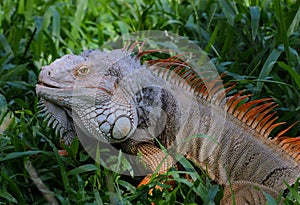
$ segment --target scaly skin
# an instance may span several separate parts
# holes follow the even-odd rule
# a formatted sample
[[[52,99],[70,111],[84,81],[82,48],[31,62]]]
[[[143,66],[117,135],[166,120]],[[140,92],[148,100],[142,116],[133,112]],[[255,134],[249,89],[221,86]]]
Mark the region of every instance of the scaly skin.
[[[176,96],[157,85],[163,80],[167,80],[163,75],[147,73],[146,65],[142,65],[138,59],[131,56],[130,52],[121,49],[109,52],[87,51],[80,55],[67,55],[42,68],[36,90],[37,94],[42,98],[42,103],[49,114],[51,120],[56,122],[55,127],[62,133],[65,144],[70,144],[75,134],[74,126],[79,124],[87,130],[90,136],[109,142],[120,148],[126,153],[136,155],[141,153],[144,161],[153,172],[165,157],[154,137],[166,148],[183,154],[205,169],[213,180],[225,186],[224,197],[220,203],[225,204],[232,204],[231,186],[237,204],[265,204],[266,200],[262,192],[263,191],[275,197],[286,187],[284,183],[293,184],[300,176],[299,158],[298,153],[294,154],[280,146],[280,140],[271,140],[264,136],[269,134],[272,125],[276,124],[261,123],[255,120],[272,105],[265,105],[253,115],[251,105],[246,103],[244,108],[239,110],[234,103],[239,101],[244,96],[239,94],[227,101],[226,120],[222,114],[224,110],[216,105],[216,116],[212,117],[211,110],[213,105],[195,91],[185,89],[190,95],[196,99],[191,106],[191,112],[183,113],[184,108],[176,102]],[[137,82],[121,86],[121,81],[131,73],[141,70],[145,73]],[[173,159],[169,155],[158,172],[164,172],[172,165]],[[151,86],[139,88],[137,83],[144,81]],[[225,119],[224,130],[217,130],[217,125],[222,123]],[[187,140],[191,136],[201,134],[209,137],[195,137]],[[185,115],[185,121],[180,121],[180,113]],[[267,118],[271,120],[268,115],[261,115],[261,118]],[[157,106],[165,112],[156,111]],[[224,103],[221,99],[217,105]],[[262,103],[268,104],[260,100],[257,104]],[[151,132],[140,132],[146,129]],[[129,89],[122,89],[128,85]],[[208,129],[215,126],[216,129]]]

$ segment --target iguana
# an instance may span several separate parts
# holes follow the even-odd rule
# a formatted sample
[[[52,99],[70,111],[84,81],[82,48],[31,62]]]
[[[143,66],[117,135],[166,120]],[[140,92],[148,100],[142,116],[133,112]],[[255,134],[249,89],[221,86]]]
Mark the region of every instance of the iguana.
[[[225,88],[225,94],[219,95],[220,88],[218,79],[213,79],[206,83],[192,69],[190,65],[178,56],[169,56],[163,59],[146,59],[142,64],[141,57],[158,51],[153,50],[134,53],[131,49],[126,48],[109,51],[90,50],[78,55],[68,54],[41,69],[36,90],[50,122],[54,122],[54,126],[63,137],[64,144],[69,145],[76,134],[75,127],[81,124],[91,136],[108,142],[119,148],[125,153],[133,155],[141,154],[142,158],[153,172],[167,155],[161,149],[161,144],[167,149],[175,146],[175,151],[183,154],[207,171],[209,176],[218,183],[224,186],[224,196],[220,204],[232,204],[232,192],[237,204],[266,204],[265,192],[276,198],[282,190],[286,188],[285,182],[291,185],[300,177],[300,138],[284,136],[290,127],[281,131],[272,139],[268,138],[271,131],[283,123],[275,123],[276,118],[273,110],[276,106],[271,99],[249,100],[249,95],[239,92],[235,94],[229,94],[236,85],[230,85]],[[176,97],[166,89],[155,85],[162,81],[168,81],[195,97],[191,109],[200,111],[200,116],[194,113],[178,113],[182,110],[176,102]],[[215,131],[217,142],[200,136],[210,136],[209,127],[220,122],[212,122],[212,107],[216,109],[215,116],[222,112],[220,106],[225,105],[226,118],[223,131]],[[126,89],[121,88],[122,80],[132,73],[143,69],[146,74],[137,75],[137,82],[147,81],[150,86],[136,90],[139,84],[128,84]],[[164,111],[164,115],[157,113],[163,120],[153,125],[153,114],[158,106]],[[165,172],[174,162],[172,156],[167,156],[166,162],[160,168],[160,172]],[[151,126],[155,128],[152,133],[142,132],[143,137],[139,138],[139,131]],[[94,108],[88,106],[89,94],[94,101]],[[180,114],[186,115],[186,121],[177,120]],[[151,77],[147,76],[147,70],[151,71]],[[181,144],[177,142],[186,142]]]

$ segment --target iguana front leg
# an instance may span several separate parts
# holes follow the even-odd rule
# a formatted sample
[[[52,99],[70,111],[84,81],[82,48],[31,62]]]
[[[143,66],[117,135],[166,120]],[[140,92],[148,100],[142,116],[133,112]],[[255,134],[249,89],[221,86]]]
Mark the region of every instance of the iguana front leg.
[[[173,164],[173,159],[170,155],[154,145],[155,144],[145,143],[141,143],[143,144],[139,144],[137,149],[138,153],[142,155],[142,157],[141,155],[143,161],[153,172],[158,171],[158,174],[165,173]],[[156,169],[159,168],[159,170]]]
[[[115,144],[111,144],[117,149],[121,149],[124,153],[136,156],[140,156],[140,158],[142,162],[153,173],[161,174],[167,172],[169,168],[170,168],[174,165],[174,161],[172,157],[166,152],[156,146],[152,140],[144,141],[140,142],[129,138],[121,143]],[[151,179],[149,178],[148,182]]]
[[[279,196],[279,193],[275,190],[265,186],[255,183],[244,181],[236,181],[231,184],[232,185],[227,185],[224,189],[224,195],[222,199],[220,204],[223,205],[230,205],[234,204],[233,202],[234,200],[236,205],[263,205],[267,203],[266,198],[263,192],[267,193],[275,199]]]
[[[150,170],[154,173],[160,174],[165,173],[167,172],[169,168],[173,166],[174,162],[173,158],[165,152],[153,144],[149,143],[142,143],[138,145],[137,150],[138,154],[140,154],[142,160]],[[142,180],[138,186],[144,185],[149,183],[151,179],[152,174],[149,174]],[[156,187],[160,189],[162,188]]]
[[[117,149],[121,149],[121,151],[127,154],[128,154],[136,156],[140,156],[142,161],[146,166],[148,168],[154,173],[157,172],[158,174],[165,173],[169,168],[173,166],[173,162],[174,162],[173,158],[166,152],[159,148],[155,145],[153,140],[141,141],[137,141],[130,138],[126,140],[125,140],[120,143],[115,144],[111,144]]]

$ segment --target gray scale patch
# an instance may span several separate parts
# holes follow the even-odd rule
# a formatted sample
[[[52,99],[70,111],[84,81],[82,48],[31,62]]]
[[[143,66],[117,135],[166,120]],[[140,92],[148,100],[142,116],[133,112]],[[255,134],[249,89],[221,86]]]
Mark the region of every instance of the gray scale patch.
[[[107,121],[111,124],[113,124],[115,122],[115,118],[114,114],[110,114],[107,118]]]
[[[90,114],[92,111],[89,107],[88,109],[85,105],[86,109],[85,112]]]
[[[102,114],[103,113],[103,109],[99,108],[95,108],[97,109],[95,110],[97,115]]]
[[[100,130],[102,130],[102,132],[107,133],[109,133],[111,128],[110,124],[108,122],[104,122],[100,127]]]
[[[116,107],[118,106],[113,105],[110,109],[110,110],[113,114],[115,112],[117,108]]]
[[[106,120],[106,116],[104,115],[100,115],[96,117],[98,118],[97,119],[98,123],[101,123],[105,121]]]
[[[92,111],[94,112],[92,112],[89,114],[90,118],[95,118],[97,116],[96,112]]]
[[[104,110],[103,114],[107,116],[108,115],[112,112],[108,109],[107,109],[105,110]]]
[[[116,110],[115,113],[116,116],[121,116],[122,115],[126,113],[122,110]]]
[[[90,119],[90,121],[92,124],[97,126],[98,124],[96,120],[94,119]]]

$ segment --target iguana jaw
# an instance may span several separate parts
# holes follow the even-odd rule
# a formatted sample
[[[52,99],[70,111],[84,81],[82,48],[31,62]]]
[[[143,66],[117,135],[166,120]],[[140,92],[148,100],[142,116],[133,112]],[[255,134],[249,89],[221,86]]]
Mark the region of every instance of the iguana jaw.
[[[70,100],[67,100],[67,96],[72,96],[72,88],[59,88],[51,86],[50,88],[47,84],[47,86],[44,84],[40,84],[36,85],[36,92],[38,96],[49,102],[65,107],[67,105],[70,109],[71,103],[66,103]]]

